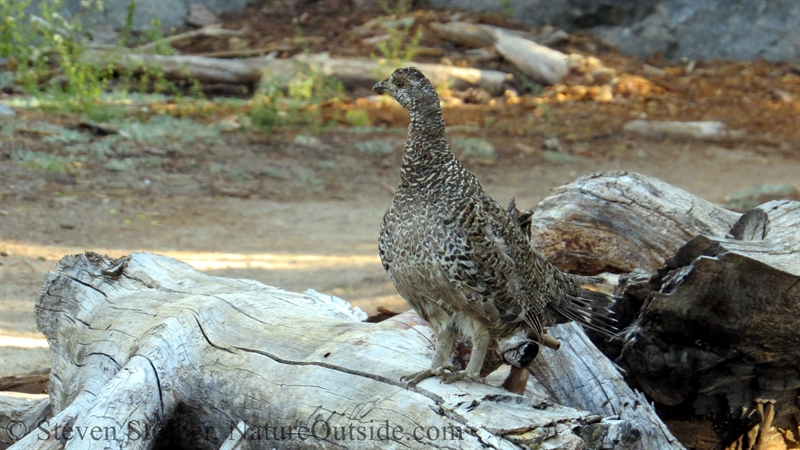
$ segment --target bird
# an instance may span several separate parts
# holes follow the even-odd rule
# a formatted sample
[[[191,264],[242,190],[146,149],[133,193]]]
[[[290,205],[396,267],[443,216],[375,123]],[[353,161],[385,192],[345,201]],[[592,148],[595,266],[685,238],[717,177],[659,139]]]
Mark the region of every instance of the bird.
[[[487,194],[477,179],[457,158],[449,146],[439,97],[432,83],[415,67],[398,68],[386,79],[375,84],[373,90],[390,96],[409,112],[410,118],[407,139],[403,149],[399,184],[382,220],[378,247],[382,264],[400,295],[431,327],[437,339],[430,368],[401,377],[411,386],[435,375],[447,384],[463,380],[481,381],[480,372],[489,343],[521,332],[539,343],[546,343],[545,326],[572,320],[607,335],[613,335],[613,321],[607,308],[597,306],[608,300],[607,295],[583,289],[582,285],[601,282],[602,278],[574,275],[561,272],[532,247],[529,237],[529,217],[518,211],[513,203],[506,210]],[[447,360],[456,337],[467,338],[473,344],[466,370],[456,371]]]

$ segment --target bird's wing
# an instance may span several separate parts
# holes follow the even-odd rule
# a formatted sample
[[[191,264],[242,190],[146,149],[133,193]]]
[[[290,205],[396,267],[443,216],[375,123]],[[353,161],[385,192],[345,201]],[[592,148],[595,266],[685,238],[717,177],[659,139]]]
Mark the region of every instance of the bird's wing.
[[[527,280],[526,260],[527,255],[521,247],[530,248],[521,229],[500,206],[488,197],[476,196],[467,199],[458,209],[460,213],[455,221],[445,224],[445,230],[437,250],[440,270],[454,294],[451,300],[453,308],[496,323],[512,323],[525,322],[540,336],[542,331],[540,315],[544,307],[530,298],[530,285],[537,280]]]

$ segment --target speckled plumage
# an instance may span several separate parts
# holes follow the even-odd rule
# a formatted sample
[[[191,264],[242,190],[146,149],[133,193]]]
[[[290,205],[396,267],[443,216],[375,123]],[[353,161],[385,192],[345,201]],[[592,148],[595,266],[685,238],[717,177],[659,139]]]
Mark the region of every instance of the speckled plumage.
[[[477,179],[459,162],[448,146],[438,95],[429,81],[415,68],[403,68],[394,72],[390,78],[375,85],[375,90],[388,93],[410,112],[411,120],[402,160],[399,187],[383,219],[379,247],[381,260],[398,291],[407,301],[432,327],[437,336],[437,346],[431,370],[424,373],[417,380],[440,373],[455,336],[460,333],[472,341],[473,351],[466,373],[445,375],[445,380],[477,378],[489,341],[513,334],[522,328],[540,341],[544,327],[572,319],[591,324],[591,304],[580,284],[598,281],[590,277],[579,277],[561,272],[533,250],[522,226],[517,222],[516,211],[507,211],[485,193]]]

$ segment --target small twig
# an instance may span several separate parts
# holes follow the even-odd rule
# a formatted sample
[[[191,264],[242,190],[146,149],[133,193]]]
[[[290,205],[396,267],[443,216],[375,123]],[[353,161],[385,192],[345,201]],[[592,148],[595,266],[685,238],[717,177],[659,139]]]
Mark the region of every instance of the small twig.
[[[554,350],[558,350],[560,347],[560,341],[549,335],[546,334],[542,336],[542,344],[546,347],[550,348]]]
[[[394,196],[396,193],[396,189],[387,183],[383,182],[379,185],[386,190],[392,195]]]
[[[199,36],[236,36],[245,34],[250,29],[246,26],[239,30],[232,30],[221,28],[221,25],[215,24],[191,31],[170,36],[137,47],[133,49],[138,52],[148,51],[153,49],[158,45],[164,43],[169,43],[188,38]]]
[[[273,52],[288,51],[292,50],[297,46],[292,46],[284,44],[277,44],[275,45],[269,45],[265,47],[254,49],[230,50],[193,54],[190,56],[196,56],[214,58],[233,58],[258,56],[263,54],[265,55]]]

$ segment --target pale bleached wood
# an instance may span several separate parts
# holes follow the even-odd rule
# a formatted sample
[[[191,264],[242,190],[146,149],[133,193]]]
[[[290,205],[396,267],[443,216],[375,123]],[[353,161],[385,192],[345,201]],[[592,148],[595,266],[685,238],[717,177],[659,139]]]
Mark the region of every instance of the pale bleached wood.
[[[370,87],[376,82],[386,78],[396,67],[394,63],[364,58],[332,58],[326,53],[310,55],[300,54],[292,58],[280,59],[257,57],[237,59],[225,59],[186,55],[162,55],[128,52],[117,49],[111,51],[95,49],[87,51],[83,57],[87,62],[135,71],[148,67],[161,69],[166,79],[179,80],[195,79],[203,83],[255,84],[262,80],[275,84],[285,83],[299,74],[309,72],[309,66],[320,68],[324,73],[340,80],[346,85],[359,85]],[[511,75],[503,72],[425,63],[403,62],[402,67],[416,66],[437,86],[449,86],[455,89],[464,89],[475,86],[480,87],[494,95],[502,94]]]
[[[684,448],[661,421],[653,407],[641,392],[635,391],[628,386],[616,366],[601,353],[577,324],[571,323],[551,327],[548,332],[563,344],[558,351],[544,349],[530,367],[532,373],[558,403],[609,417],[616,417],[624,432],[611,436],[599,434],[594,437],[605,449],[623,445],[628,449],[657,449],[664,450]],[[615,442],[621,435],[623,441]]]
[[[724,237],[741,215],[727,210],[654,178],[635,173],[620,171],[616,172],[597,172],[580,177],[574,182],[557,188],[535,207],[533,219],[532,242],[548,259],[563,270],[577,273],[594,274],[605,272],[629,273],[636,269],[652,274],[687,241],[701,234],[713,237]]]
[[[13,392],[0,392],[0,449],[5,449],[31,431],[35,430],[38,425],[52,415],[49,397],[45,394],[29,394]]]
[[[626,429],[619,420],[556,404],[543,397],[523,397],[480,383],[443,384],[432,378],[407,391],[399,377],[429,366],[433,347],[431,330],[413,311],[376,324],[363,323],[349,307],[328,296],[292,293],[251,281],[207,276],[172,258],[139,252],[117,261],[91,253],[64,257],[46,279],[36,306],[36,320],[51,346],[53,364],[49,390],[55,416],[36,434],[29,435],[12,448],[54,448],[56,431],[68,424],[75,430],[103,430],[102,439],[74,439],[66,441],[66,448],[152,448],[154,440],[138,439],[145,424],[165,428],[161,436],[173,436],[190,448],[218,448],[231,439],[238,440],[236,424],[248,424],[247,448],[334,448],[343,442],[334,440],[276,440],[264,435],[263,424],[343,427],[400,426],[406,432],[399,441],[358,440],[346,439],[347,448],[519,448],[566,449],[623,447],[587,446],[582,429],[608,436],[607,442],[623,442]],[[439,439],[406,439],[417,427],[439,430]],[[443,433],[460,430],[461,440],[442,440]],[[263,439],[249,439],[261,431]],[[108,430],[117,432],[109,439]]]
[[[537,82],[547,85],[559,84],[568,72],[568,55],[535,42],[534,36],[528,33],[486,25],[458,22],[448,23],[432,23],[431,28],[444,38],[454,42],[475,47],[483,47],[494,46],[498,52],[507,60],[513,63],[525,74]]]

